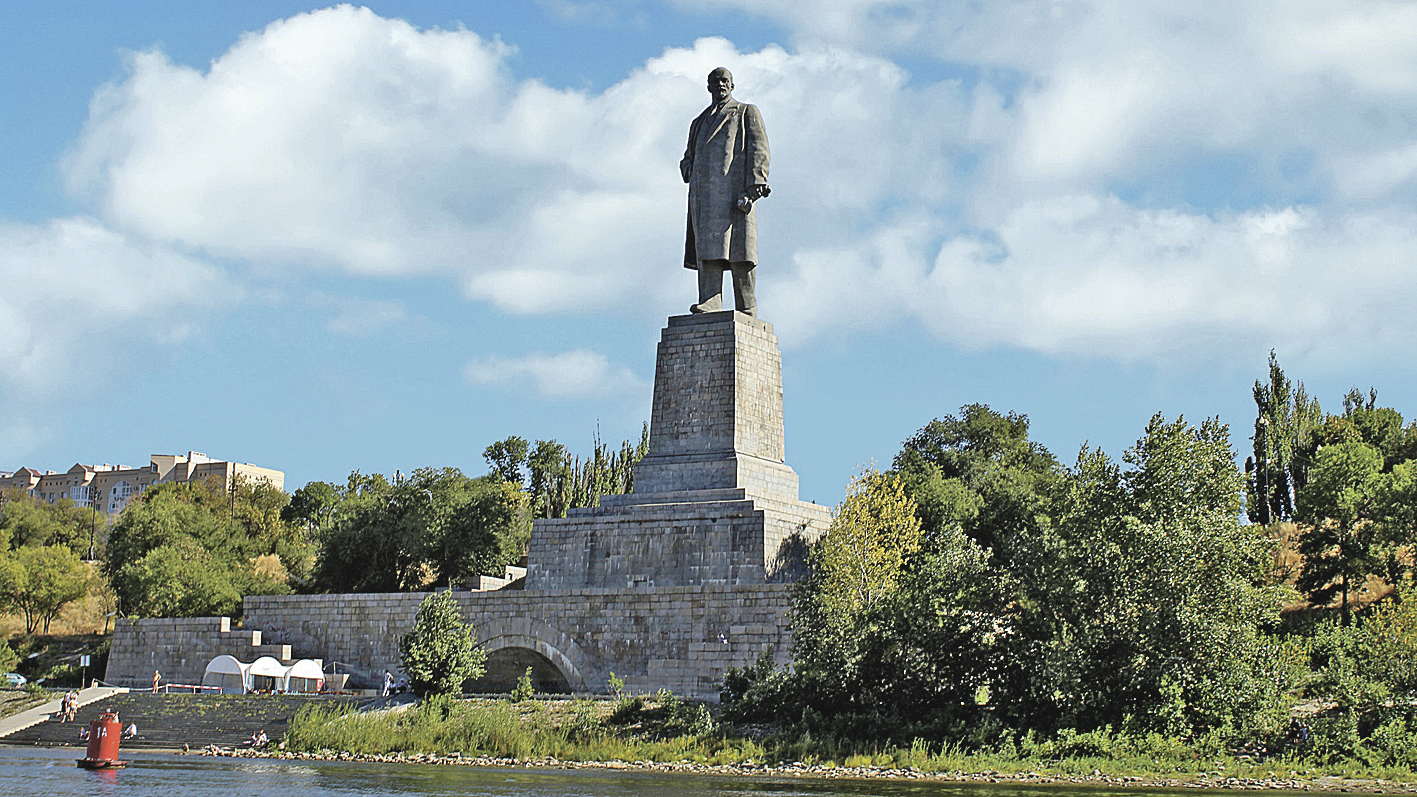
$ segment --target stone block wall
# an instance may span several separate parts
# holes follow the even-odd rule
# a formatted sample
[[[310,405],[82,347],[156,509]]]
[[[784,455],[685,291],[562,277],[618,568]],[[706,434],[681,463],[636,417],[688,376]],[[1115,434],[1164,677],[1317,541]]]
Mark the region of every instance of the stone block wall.
[[[101,679],[108,683],[128,687],[151,687],[153,670],[161,671],[164,683],[200,684],[207,664],[218,655],[229,655],[248,663],[262,656],[271,656],[288,664],[292,656],[290,645],[267,642],[259,629],[232,630],[229,618],[200,618],[183,618],[119,619],[116,624],[106,672]]]
[[[751,587],[683,587],[634,590],[583,589],[541,592],[453,592],[467,619],[474,624],[479,643],[490,652],[507,647],[533,649],[559,668],[575,692],[605,692],[611,671],[624,679],[628,688],[644,692],[666,687],[684,695],[714,700],[725,669],[753,664],[763,650],[772,649],[779,664],[789,661],[791,640],[788,622],[790,599],[787,585],[770,584]],[[288,644],[296,655],[341,662],[369,672],[398,671],[398,638],[412,626],[418,605],[429,593],[391,593],[306,596],[248,596],[245,600],[245,625],[263,630],[267,637]]]
[[[770,324],[735,311],[671,317],[659,343],[648,454],[636,467],[633,494],[602,497],[598,507],[571,510],[566,518],[536,520],[529,545],[527,590],[604,589],[706,585],[751,585],[788,580],[801,571],[806,545],[826,531],[830,519],[827,508],[798,501],[798,475],[784,463],[781,358]]]
[[[781,356],[770,324],[732,310],[708,314],[671,317],[663,332],[658,351],[648,454],[636,469],[636,493],[654,493],[686,490],[747,487],[751,493],[769,489],[796,499],[796,474],[784,466],[783,402],[781,380]],[[751,479],[765,475],[761,485]],[[737,459],[745,460],[746,467],[739,468]]]
[[[537,520],[530,550],[527,589],[534,590],[692,586],[697,585],[750,585],[789,580],[801,571],[806,543],[817,538],[829,524],[829,510],[813,504],[746,499],[742,490],[660,494],[658,503],[626,503],[640,496],[607,496],[597,508],[575,511],[566,518]]]

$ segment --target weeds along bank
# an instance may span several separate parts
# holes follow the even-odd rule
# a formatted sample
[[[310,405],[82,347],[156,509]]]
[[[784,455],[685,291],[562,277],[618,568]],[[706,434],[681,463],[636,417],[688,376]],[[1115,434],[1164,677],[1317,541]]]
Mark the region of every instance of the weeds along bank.
[[[919,738],[906,745],[871,743],[814,734],[795,723],[782,725],[734,725],[707,704],[686,702],[664,692],[651,697],[622,697],[618,701],[470,699],[431,698],[408,710],[359,713],[348,707],[308,707],[293,718],[283,744],[286,753],[370,756],[456,756],[465,764],[484,757],[487,763],[630,762],[726,767],[778,767],[807,774],[849,769],[856,775],[907,770],[932,774],[1010,778],[1137,778],[1156,783],[1218,783],[1233,779],[1265,785],[1299,787],[1337,778],[1417,784],[1417,773],[1409,766],[1385,764],[1376,759],[1327,760],[1306,752],[1265,754],[1232,752],[1216,737],[1189,742],[1154,734],[1136,736],[1105,730],[1082,733],[1063,731],[1046,740],[1031,734],[995,747],[968,749],[956,743],[937,744]]]

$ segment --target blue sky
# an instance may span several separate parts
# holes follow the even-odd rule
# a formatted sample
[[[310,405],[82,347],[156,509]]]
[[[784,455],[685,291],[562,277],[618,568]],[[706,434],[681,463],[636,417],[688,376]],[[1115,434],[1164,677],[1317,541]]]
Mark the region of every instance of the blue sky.
[[[717,64],[735,71],[738,98],[760,105],[773,147],[772,196],[761,205],[760,310],[783,344],[789,462],[802,476],[803,498],[834,504],[859,464],[888,463],[902,440],[928,421],[974,401],[1030,415],[1034,436],[1067,462],[1085,442],[1120,456],[1153,413],[1222,418],[1243,450],[1254,414],[1249,392],[1270,351],[1331,410],[1350,386],[1377,387],[1383,402],[1413,414],[1417,259],[1417,6],[1403,3],[1036,0],[972,3],[804,0],[798,3],[607,0],[519,3],[396,2],[330,7],[282,2],[11,3],[0,14],[0,468],[66,468],[76,461],[145,464],[148,453],[195,451],[286,470],[288,487],[349,474],[451,464],[481,474],[483,447],[510,434],[557,440],[584,454],[596,429],[611,442],[635,435],[648,413],[657,331],[693,300],[693,274],[681,268],[684,191],[676,167],[689,121],[707,100],[702,77]]]

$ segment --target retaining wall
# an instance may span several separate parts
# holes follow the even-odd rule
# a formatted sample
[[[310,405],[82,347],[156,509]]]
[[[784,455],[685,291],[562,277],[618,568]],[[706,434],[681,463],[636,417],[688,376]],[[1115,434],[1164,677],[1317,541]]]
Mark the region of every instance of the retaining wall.
[[[688,696],[715,700],[724,670],[753,663],[763,650],[772,649],[779,664],[788,662],[791,641],[788,627],[789,587],[778,583],[749,586],[705,586],[634,589],[580,589],[556,591],[453,592],[484,649],[490,652],[510,647],[534,650],[557,667],[575,692],[605,692],[612,670],[631,690],[647,692],[663,688]],[[162,671],[166,680],[199,679],[207,661],[223,652],[248,662],[258,655],[336,660],[370,672],[399,669],[398,638],[411,627],[419,604],[429,593],[377,593],[303,596],[246,596],[243,631],[234,633],[217,618],[122,621],[117,630],[105,680],[122,685],[150,684],[153,667]]]

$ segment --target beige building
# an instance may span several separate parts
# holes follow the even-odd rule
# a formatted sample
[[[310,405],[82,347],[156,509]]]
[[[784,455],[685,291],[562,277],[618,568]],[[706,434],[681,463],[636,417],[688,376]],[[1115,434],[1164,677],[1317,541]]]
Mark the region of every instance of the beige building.
[[[179,482],[216,478],[229,486],[238,476],[247,481],[265,481],[283,490],[284,472],[250,464],[217,460],[199,452],[189,452],[185,455],[153,454],[149,466],[138,468],[110,464],[92,465],[76,464],[66,472],[40,471],[25,466],[12,473],[0,473],[0,501],[5,491],[20,489],[51,504],[66,498],[83,507],[93,506],[109,514],[119,513],[134,496],[139,495],[153,484],[172,481]]]

